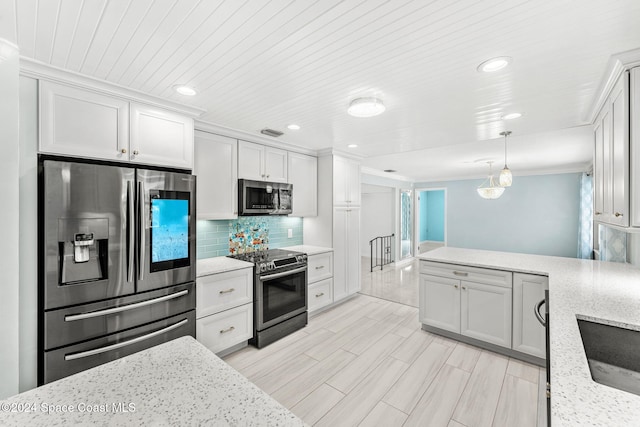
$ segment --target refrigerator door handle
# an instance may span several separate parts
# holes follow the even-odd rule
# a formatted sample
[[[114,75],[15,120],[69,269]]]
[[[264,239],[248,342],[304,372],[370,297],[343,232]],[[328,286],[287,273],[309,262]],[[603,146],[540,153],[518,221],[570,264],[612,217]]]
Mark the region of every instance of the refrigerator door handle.
[[[128,260],[127,269],[127,282],[133,282],[134,266],[135,240],[135,207],[133,201],[134,192],[132,181],[127,181],[127,210],[128,214],[127,225],[127,234],[128,232],[127,241]]]
[[[146,222],[146,213],[144,209],[145,205],[144,188],[143,182],[139,182],[138,193],[138,206],[140,225],[139,232],[140,236],[139,247],[139,252],[138,267],[139,271],[138,276],[138,280],[142,281],[144,278],[144,269],[146,253]]]
[[[94,355],[103,353],[143,341],[170,331],[179,327],[187,323],[189,319],[183,319],[183,320],[167,327],[145,335],[129,340],[95,349],[76,353],[68,354],[64,356],[65,361],[73,360],[91,356]]]

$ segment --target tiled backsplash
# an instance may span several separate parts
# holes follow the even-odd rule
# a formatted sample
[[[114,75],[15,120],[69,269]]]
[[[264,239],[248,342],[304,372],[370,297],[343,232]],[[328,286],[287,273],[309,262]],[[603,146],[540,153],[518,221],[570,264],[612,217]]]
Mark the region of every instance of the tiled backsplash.
[[[627,262],[627,234],[623,231],[602,225],[598,226],[599,232],[599,241],[600,259],[604,261],[619,262]]]
[[[303,244],[303,219],[298,217],[262,216],[250,216],[229,220],[206,220],[197,221],[197,259],[230,255],[232,247],[235,253],[263,249],[270,249]],[[288,229],[292,229],[292,238],[288,238]]]

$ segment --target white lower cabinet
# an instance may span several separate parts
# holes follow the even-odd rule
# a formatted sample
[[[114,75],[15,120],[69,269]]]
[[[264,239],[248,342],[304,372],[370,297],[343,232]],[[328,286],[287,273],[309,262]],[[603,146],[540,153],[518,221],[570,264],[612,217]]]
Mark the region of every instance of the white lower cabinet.
[[[250,267],[241,269],[198,277],[196,283],[196,339],[213,352],[217,353],[248,340],[253,337],[253,269]]]
[[[545,299],[545,292],[548,288],[548,277],[544,276],[519,273],[514,273],[513,294],[513,349],[525,353],[542,358],[546,357],[545,334],[544,328],[537,319],[534,313],[534,309],[539,302]]]
[[[419,316],[422,323],[460,334],[460,282],[459,280],[421,274],[419,280]]]
[[[308,312],[311,313],[334,302],[333,255],[333,251],[314,254],[308,256]]]
[[[333,279],[329,278],[309,285],[308,290],[308,311],[311,313],[332,303],[333,301]]]

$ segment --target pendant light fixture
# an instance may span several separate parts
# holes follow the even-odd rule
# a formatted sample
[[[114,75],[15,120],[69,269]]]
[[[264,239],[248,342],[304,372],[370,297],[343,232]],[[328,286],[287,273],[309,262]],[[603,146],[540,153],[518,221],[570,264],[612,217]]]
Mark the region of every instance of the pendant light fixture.
[[[504,192],[505,188],[496,183],[492,171],[492,165],[493,161],[488,161],[490,172],[488,177],[477,189],[478,194],[485,199],[496,199],[500,197]]]
[[[507,165],[507,137],[513,132],[509,131],[504,131],[499,134],[504,136],[505,158],[504,163],[504,167],[500,173],[499,182],[502,187],[511,187],[513,178],[511,172]]]

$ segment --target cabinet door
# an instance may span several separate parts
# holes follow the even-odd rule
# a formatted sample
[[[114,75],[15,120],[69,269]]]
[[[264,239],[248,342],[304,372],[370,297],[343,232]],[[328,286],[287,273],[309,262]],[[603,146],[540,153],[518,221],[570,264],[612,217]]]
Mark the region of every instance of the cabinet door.
[[[40,131],[39,152],[111,160],[129,160],[129,105],[127,101],[91,92],[41,80],[39,88],[39,107]]]
[[[628,210],[629,196],[629,189],[628,185],[629,179],[629,131],[628,124],[629,112],[627,99],[628,93],[628,81],[629,77],[628,73],[624,73],[617,84],[612,93],[611,100],[611,160],[612,166],[611,170],[612,206],[610,223],[622,226],[629,226],[629,214]]]
[[[333,277],[333,252],[326,252],[318,254],[309,255],[308,260],[308,281],[310,284],[322,280]]]
[[[335,208],[333,214],[334,270],[334,289],[333,293],[334,301],[340,300],[348,295],[347,281],[348,257],[348,220],[346,208]]]
[[[131,103],[130,158],[131,162],[190,169],[193,168],[194,127],[192,118],[187,117],[155,107],[139,104]]]
[[[360,276],[361,268],[360,245],[360,208],[347,208],[347,261],[347,291],[349,295],[356,293],[361,290]]]
[[[612,147],[611,138],[611,117],[609,105],[607,106],[605,111],[603,112],[601,121],[602,131],[602,156],[603,202],[603,212],[599,219],[605,222],[609,222],[612,216],[613,209],[612,200],[612,170],[611,151]]]
[[[603,138],[603,128],[601,119],[599,118],[596,123],[594,134],[595,147],[594,156],[594,220],[599,221],[603,219],[604,205],[604,181]]]
[[[421,323],[460,334],[460,281],[452,279],[421,274],[419,278],[419,305],[420,309],[419,314]]]
[[[290,152],[288,154],[288,182],[293,185],[293,209],[292,216],[301,217],[306,217],[317,216],[317,157]]]
[[[630,73],[630,146],[631,184],[630,188],[631,194],[631,214],[630,225],[636,227],[640,227],[640,67],[632,69]]]
[[[264,180],[274,182],[281,182],[285,183],[288,182],[287,163],[288,154],[287,151],[265,146],[264,149],[264,171],[265,175]]]
[[[461,281],[461,323],[460,334],[504,347],[511,348],[512,319],[512,288],[488,285],[465,281]]]
[[[333,185],[334,205],[346,205],[349,199],[349,195],[347,191],[348,169],[349,165],[347,159],[338,156],[334,156],[333,161]]]
[[[360,166],[359,162],[352,160],[348,160],[347,179],[347,202],[353,205],[359,206],[361,203],[361,197],[360,174]]]
[[[202,318],[196,320],[196,339],[211,351],[216,353],[243,342],[253,337],[253,303],[244,305]]]
[[[264,146],[246,141],[239,140],[238,145],[238,177],[244,179],[257,180],[261,181],[265,180],[264,163]]]
[[[333,278],[328,278],[309,285],[308,290],[308,311],[311,313],[333,302],[332,290],[333,288]]]
[[[238,206],[237,199],[238,195],[237,184],[237,140],[223,136],[197,131],[195,139],[195,168],[194,172],[197,176],[197,219],[227,219],[236,218]]]
[[[545,298],[545,290],[548,289],[548,277],[542,276],[518,273],[514,273],[513,292],[513,342],[512,349],[518,351],[542,358],[546,358],[545,339],[545,329],[538,321],[534,313],[534,308],[539,302]]]
[[[250,267],[239,270],[235,270],[221,273],[198,277],[196,281],[196,293],[197,297],[196,306],[196,317],[200,318],[242,305],[253,302],[253,269]]]

